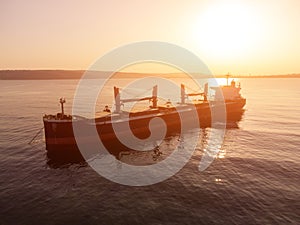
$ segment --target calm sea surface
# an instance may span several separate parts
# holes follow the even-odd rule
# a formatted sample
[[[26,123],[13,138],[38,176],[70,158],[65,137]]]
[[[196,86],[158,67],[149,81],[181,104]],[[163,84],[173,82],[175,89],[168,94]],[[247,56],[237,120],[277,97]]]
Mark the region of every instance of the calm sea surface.
[[[43,126],[42,121],[42,114],[59,112],[58,98],[62,96],[67,98],[66,111],[71,113],[71,104],[77,82],[73,80],[27,81],[0,81],[0,224],[300,224],[300,87],[300,79],[262,79],[242,79],[242,95],[247,98],[246,111],[237,128],[226,129],[225,139],[218,156],[204,173],[198,170],[205,143],[205,138],[200,140],[193,156],[182,170],[164,182],[149,186],[141,187],[126,186],[114,183],[102,177],[84,163],[69,163],[59,164],[52,161],[47,157],[43,134],[39,134],[32,144],[27,144]],[[100,111],[106,104],[112,105],[112,84],[109,84],[98,106]],[[212,131],[208,128],[200,131],[203,138]],[[117,85],[123,86],[124,81],[116,80]],[[149,154],[149,159],[140,160],[150,160],[153,155]]]

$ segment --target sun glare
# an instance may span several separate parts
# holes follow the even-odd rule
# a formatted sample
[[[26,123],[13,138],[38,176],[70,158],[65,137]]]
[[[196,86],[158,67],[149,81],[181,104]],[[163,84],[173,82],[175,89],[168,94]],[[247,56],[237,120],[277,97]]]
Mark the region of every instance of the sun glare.
[[[200,49],[210,56],[220,58],[229,58],[239,56],[245,54],[254,47],[256,47],[261,34],[260,24],[256,22],[257,18],[256,12],[253,11],[252,8],[235,1],[235,4],[223,3],[214,4],[205,9],[196,20],[193,29],[194,37]]]

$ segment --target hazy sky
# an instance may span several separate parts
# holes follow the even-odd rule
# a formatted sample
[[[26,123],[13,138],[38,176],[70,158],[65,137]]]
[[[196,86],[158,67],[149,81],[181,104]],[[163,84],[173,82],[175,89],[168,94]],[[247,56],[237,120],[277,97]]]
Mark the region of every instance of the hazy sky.
[[[228,0],[223,1],[213,0],[168,0],[162,1],[148,0],[108,1],[44,0],[0,0],[0,27],[1,31],[0,40],[0,69],[85,69],[99,57],[106,52],[121,45],[133,42],[148,40],[164,41],[177,44],[195,53],[205,62],[214,74],[223,74],[229,72],[236,74],[275,74],[300,73],[300,0],[240,0],[236,1]]]

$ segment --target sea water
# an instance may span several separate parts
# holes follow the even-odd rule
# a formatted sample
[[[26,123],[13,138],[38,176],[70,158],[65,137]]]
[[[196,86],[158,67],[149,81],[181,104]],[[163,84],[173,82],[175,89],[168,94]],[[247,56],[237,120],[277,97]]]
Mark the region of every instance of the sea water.
[[[216,158],[206,170],[200,172],[198,167],[206,145],[206,138],[211,132],[210,128],[200,130],[200,138],[193,155],[185,167],[176,174],[163,182],[148,186],[136,187],[121,185],[106,179],[98,174],[84,162],[57,163],[50,160],[46,153],[43,132],[39,133],[32,143],[28,144],[43,126],[42,115],[60,112],[59,97],[66,97],[65,111],[71,114],[72,102],[78,81],[74,80],[0,80],[0,224],[300,224],[300,153],[299,149],[300,145],[300,79],[262,78],[240,79],[242,86],[242,95],[247,99],[246,110],[241,121],[235,126],[226,130],[224,139]],[[113,81],[105,87],[96,108],[101,111],[106,104],[113,108],[113,85],[121,86],[127,83],[125,79]],[[169,137],[161,151],[171,151],[179,137]],[[153,154],[149,153],[137,159],[149,161],[154,160]],[[179,100],[179,94],[169,93],[172,101]]]

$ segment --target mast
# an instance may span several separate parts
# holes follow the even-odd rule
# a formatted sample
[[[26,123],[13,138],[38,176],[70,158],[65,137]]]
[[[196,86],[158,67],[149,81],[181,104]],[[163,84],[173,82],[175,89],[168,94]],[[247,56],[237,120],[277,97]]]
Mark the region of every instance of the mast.
[[[121,110],[121,103],[120,99],[119,88],[118,88],[114,86],[114,95],[116,108],[116,112],[119,113]]]
[[[208,83],[205,83],[203,97],[204,95],[204,101],[207,101],[208,89]]]
[[[229,85],[228,81],[230,76],[232,76],[228,73],[226,76],[226,80],[227,86]]]
[[[60,98],[61,110],[61,118],[65,117],[64,116],[64,103],[66,102],[65,99],[66,98]]]
[[[185,100],[186,96],[185,91],[185,85],[183,84],[181,84],[181,104],[185,104]]]
[[[157,99],[158,91],[158,87],[156,84],[153,88],[152,95],[152,104],[153,102],[152,106],[153,108],[157,108]]]
[[[153,108],[157,108],[157,104],[158,98],[157,100],[158,92],[158,87],[156,84],[153,88],[152,92],[152,96],[150,97],[139,98],[121,99],[120,95],[119,88],[118,88],[114,86],[114,95],[116,108],[115,112],[118,113],[122,112],[121,111],[121,106],[123,103],[139,101],[143,101],[147,100],[152,101],[152,106]]]
[[[187,96],[203,96],[203,100],[206,101],[207,101],[208,91],[208,83],[205,83],[204,90],[204,92],[190,93],[186,94],[185,91],[185,85],[183,84],[181,84],[181,104],[185,104],[185,99],[186,101]]]

